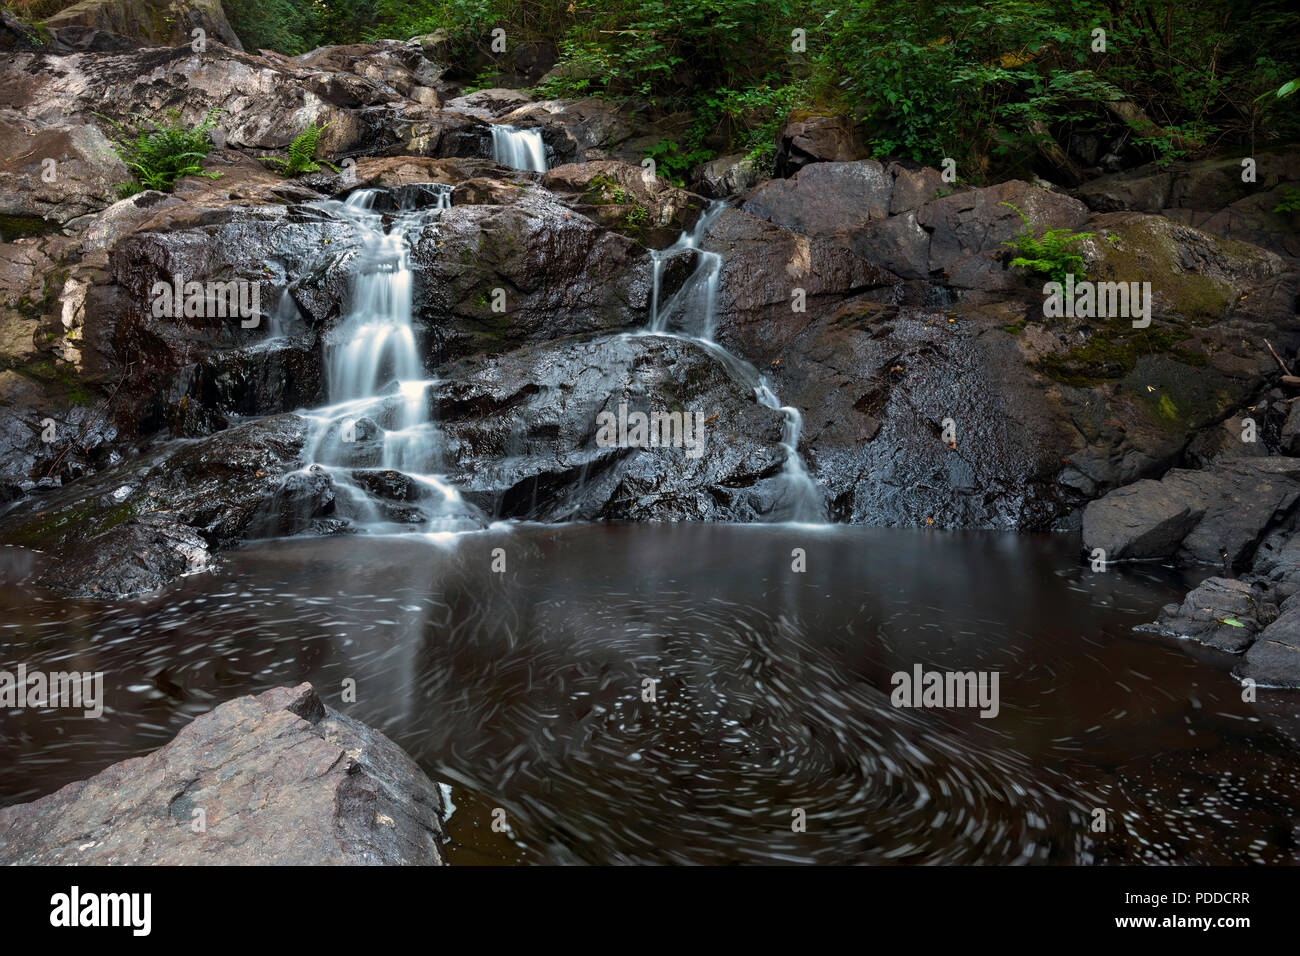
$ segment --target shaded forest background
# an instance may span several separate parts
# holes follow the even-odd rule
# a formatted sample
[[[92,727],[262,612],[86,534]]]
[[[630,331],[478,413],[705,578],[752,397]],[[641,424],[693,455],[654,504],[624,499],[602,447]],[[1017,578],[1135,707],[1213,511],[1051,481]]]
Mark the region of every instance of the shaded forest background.
[[[504,29],[508,48],[540,41],[555,49],[556,64],[534,86],[547,97],[598,96],[626,101],[640,110],[690,113],[688,132],[657,147],[657,162],[670,175],[727,151],[744,151],[763,161],[771,156],[778,128],[794,110],[842,112],[859,122],[872,153],[934,165],[952,156],[973,181],[1023,170],[1036,151],[1086,135],[1122,147],[1130,162],[1204,157],[1234,147],[1295,140],[1300,134],[1300,96],[1278,97],[1275,92],[1300,74],[1300,14],[1292,0],[1007,0],[920,3],[902,0],[221,0],[232,26],[247,49],[297,54],[325,45],[438,34],[469,89],[495,86],[507,70],[503,56],[492,51],[492,30]],[[47,15],[67,5],[66,0],[15,0],[27,16]],[[806,48],[799,51],[795,30],[805,31]],[[1105,31],[1105,51],[1098,50],[1097,28]]]

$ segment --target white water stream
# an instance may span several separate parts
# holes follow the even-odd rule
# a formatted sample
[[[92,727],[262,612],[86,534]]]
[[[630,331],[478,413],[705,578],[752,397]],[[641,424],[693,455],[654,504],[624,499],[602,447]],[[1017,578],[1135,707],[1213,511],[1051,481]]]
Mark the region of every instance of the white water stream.
[[[547,165],[544,142],[539,129],[519,129],[507,124],[494,124],[492,128],[494,161],[517,169],[543,172],[547,171]]]
[[[773,516],[777,520],[800,523],[818,524],[826,522],[824,499],[817,485],[808,474],[797,449],[804,420],[798,409],[781,404],[769,380],[748,362],[728,351],[715,341],[716,301],[722,264],[722,255],[702,248],[703,240],[713,223],[727,207],[723,201],[713,201],[706,209],[689,232],[683,232],[676,242],[662,250],[652,251],[653,285],[650,323],[647,332],[675,335],[695,342],[708,350],[754,391],[756,400],[764,406],[781,412],[784,419],[782,445],[785,452],[781,497]],[[677,291],[661,303],[663,277],[668,264],[674,258],[688,254],[695,255],[697,265]],[[677,333],[670,331],[670,326],[680,329]]]

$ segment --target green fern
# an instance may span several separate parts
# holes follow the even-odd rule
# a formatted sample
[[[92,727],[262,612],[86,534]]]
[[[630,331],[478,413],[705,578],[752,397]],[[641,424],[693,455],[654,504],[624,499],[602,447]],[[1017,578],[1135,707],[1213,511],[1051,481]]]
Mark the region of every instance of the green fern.
[[[1300,188],[1287,185],[1279,186],[1280,200],[1278,205],[1274,207],[1273,212],[1278,213],[1290,213],[1300,211]]]
[[[1093,237],[1094,233],[1075,233],[1068,229],[1048,229],[1041,238],[1035,237],[1032,224],[1021,210],[1012,203],[1004,201],[1000,204],[1012,208],[1020,217],[1026,229],[1013,240],[1002,244],[1016,249],[1022,254],[1011,260],[1011,266],[1025,268],[1047,275],[1055,282],[1064,283],[1069,275],[1081,280],[1085,274],[1082,255],[1069,251],[1068,247],[1080,240]]]
[[[288,150],[288,161],[274,157],[263,157],[264,162],[278,165],[283,176],[289,177],[320,171],[321,166],[314,158],[320,133],[330,124],[328,122],[318,127],[313,123],[308,126],[306,130],[293,140]],[[319,161],[338,173],[338,168],[326,160]]]
[[[221,110],[216,108],[208,111],[203,120],[190,129],[180,123],[180,113],[176,110],[169,111],[165,123],[136,113],[137,131],[131,132],[121,123],[97,113],[117,130],[114,148],[125,164],[133,171],[134,181],[116,186],[119,196],[126,197],[147,189],[170,191],[176,180],[192,174],[216,179],[222,174],[215,172],[204,172],[201,162],[212,148],[211,131]]]

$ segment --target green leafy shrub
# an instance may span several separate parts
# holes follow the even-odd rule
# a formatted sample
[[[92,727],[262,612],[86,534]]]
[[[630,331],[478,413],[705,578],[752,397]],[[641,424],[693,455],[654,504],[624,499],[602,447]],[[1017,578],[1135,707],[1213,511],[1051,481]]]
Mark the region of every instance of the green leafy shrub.
[[[1291,0],[941,0],[506,0],[225,0],[233,25],[249,48],[266,46],[293,54],[317,45],[442,33],[443,58],[478,76],[472,87],[513,66],[490,45],[493,28],[506,28],[509,47],[538,39],[558,45],[559,65],[536,91],[546,97],[597,96],[622,102],[641,113],[691,113],[690,125],[654,157],[670,177],[682,182],[693,165],[722,153],[744,151],[762,163],[770,158],[781,121],[796,107],[843,113],[862,123],[875,157],[907,157],[933,167],[949,156],[959,161],[962,180],[975,184],[1027,172],[1083,136],[1132,157],[1164,162],[1299,136],[1300,19]],[[806,52],[792,50],[791,30],[806,30]],[[1106,49],[1095,48],[1093,30],[1105,30]]]
[[[135,181],[116,186],[119,196],[126,197],[147,189],[170,191],[175,181],[189,175],[219,178],[220,173],[203,171],[202,162],[214,145],[210,134],[221,110],[214,107],[196,126],[188,127],[181,122],[179,111],[173,110],[168,112],[166,121],[162,122],[137,114],[138,126],[134,133],[116,121],[103,116],[116,130],[114,149],[132,171]]]
[[[1287,213],[1300,212],[1300,188],[1287,185],[1283,185],[1278,188],[1281,195],[1281,202],[1272,210],[1277,213]]]
[[[1009,263],[1014,267],[1026,268],[1049,276],[1052,281],[1064,283],[1068,275],[1074,275],[1076,279],[1084,278],[1083,257],[1068,248],[1076,242],[1091,237],[1094,233],[1076,233],[1068,229],[1048,229],[1041,238],[1036,237],[1032,225],[1026,216],[1012,203],[1004,202],[1000,204],[1011,207],[1020,217],[1025,227],[1024,231],[1012,241],[1003,243],[1016,249],[1021,253]]]
[[[294,139],[288,150],[288,161],[275,157],[263,157],[263,162],[276,165],[283,176],[290,177],[320,171],[321,166],[314,158],[320,133],[330,124],[328,122],[318,127],[313,123],[308,126],[306,130]],[[328,167],[337,172],[337,167],[327,161],[321,160]]]

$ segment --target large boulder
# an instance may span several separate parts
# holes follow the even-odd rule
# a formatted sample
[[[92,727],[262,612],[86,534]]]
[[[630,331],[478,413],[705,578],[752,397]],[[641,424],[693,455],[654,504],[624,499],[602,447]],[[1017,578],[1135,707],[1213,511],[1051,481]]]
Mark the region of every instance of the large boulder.
[[[754,372],[701,345],[673,337],[620,335],[567,339],[486,359],[465,359],[437,370],[433,415],[443,429],[446,474],[466,498],[493,516],[545,520],[762,520],[780,516],[783,505],[781,473],[785,460],[780,412],[757,403],[753,386]],[[702,424],[702,441],[694,450],[684,447],[623,447],[599,444],[597,416],[604,412],[618,416],[621,404],[631,412],[693,413]]]
[[[778,135],[775,162],[775,175],[786,178],[811,164],[826,162],[842,162],[865,158],[868,154],[861,133],[847,117],[840,115],[810,113],[806,111],[798,111],[788,117]]]
[[[137,41],[143,45],[188,45],[195,40],[195,30],[202,30],[205,40],[215,41],[237,50],[242,50],[242,45],[231,27],[219,0],[80,0],[45,18],[44,27],[59,32],[77,30],[99,31]]]
[[[566,205],[545,189],[479,178],[456,187],[451,208],[412,239],[411,255],[418,277],[414,293],[417,316],[426,331],[426,344],[432,363],[478,352],[499,352],[525,344],[577,333],[635,326],[649,305],[651,291],[650,272],[644,249],[635,241],[606,229]]]
[[[799,332],[849,298],[875,289],[883,296],[899,284],[899,278],[855,254],[849,246],[834,237],[804,235],[739,211],[726,208],[711,224],[699,247],[722,258],[718,269],[714,329],[705,330],[691,323],[692,315],[666,317],[694,335],[711,331],[718,341],[761,367],[771,362]]]
[[[1300,604],[1292,601],[1277,620],[1261,633],[1234,672],[1239,678],[1252,680],[1259,686],[1281,688],[1300,688]]]
[[[1026,364],[1015,337],[1002,328],[1005,318],[976,311],[902,307],[861,298],[824,312],[763,362],[781,400],[803,413],[802,450],[810,473],[826,491],[832,518],[846,522],[944,528],[974,527],[1007,530],[1050,529],[1078,503],[1078,492],[1057,480],[1072,434],[1034,372]]]
[[[297,57],[297,61],[308,67],[334,73],[352,74],[371,80],[425,106],[438,107],[445,92],[452,87],[443,79],[447,67],[427,57],[418,43],[390,40],[379,40],[374,42],[320,48]]]
[[[32,222],[24,231],[22,220],[43,220],[46,230],[107,206],[116,199],[115,186],[130,181],[130,173],[102,131],[92,123],[75,121],[33,122],[10,110],[0,111],[0,165],[0,222],[8,221],[5,239],[40,228],[40,222]]]
[[[1237,568],[1246,566],[1269,530],[1290,515],[1300,497],[1300,459],[1276,457],[1219,458],[1205,471],[1174,469],[1159,481],[1145,480],[1110,492],[1087,506],[1083,518],[1083,546],[1088,553],[1101,548],[1107,560],[1177,558],[1187,562]]]
[[[404,751],[381,733],[325,705],[309,683],[231,700],[190,722],[168,744],[145,756],[128,759],[36,801],[0,809],[0,863],[33,865],[442,865],[444,803],[439,789]]]
[[[1248,242],[1291,257],[1300,257],[1300,239],[1297,235],[1295,215],[1273,211],[1283,199],[1282,185],[1300,189],[1300,156],[1291,150],[1177,163],[1167,168],[1151,165],[1091,180],[1072,192],[1097,212],[1138,211],[1159,214],[1221,237]],[[1243,179],[1243,160],[1249,158],[1255,166],[1253,179]]]

